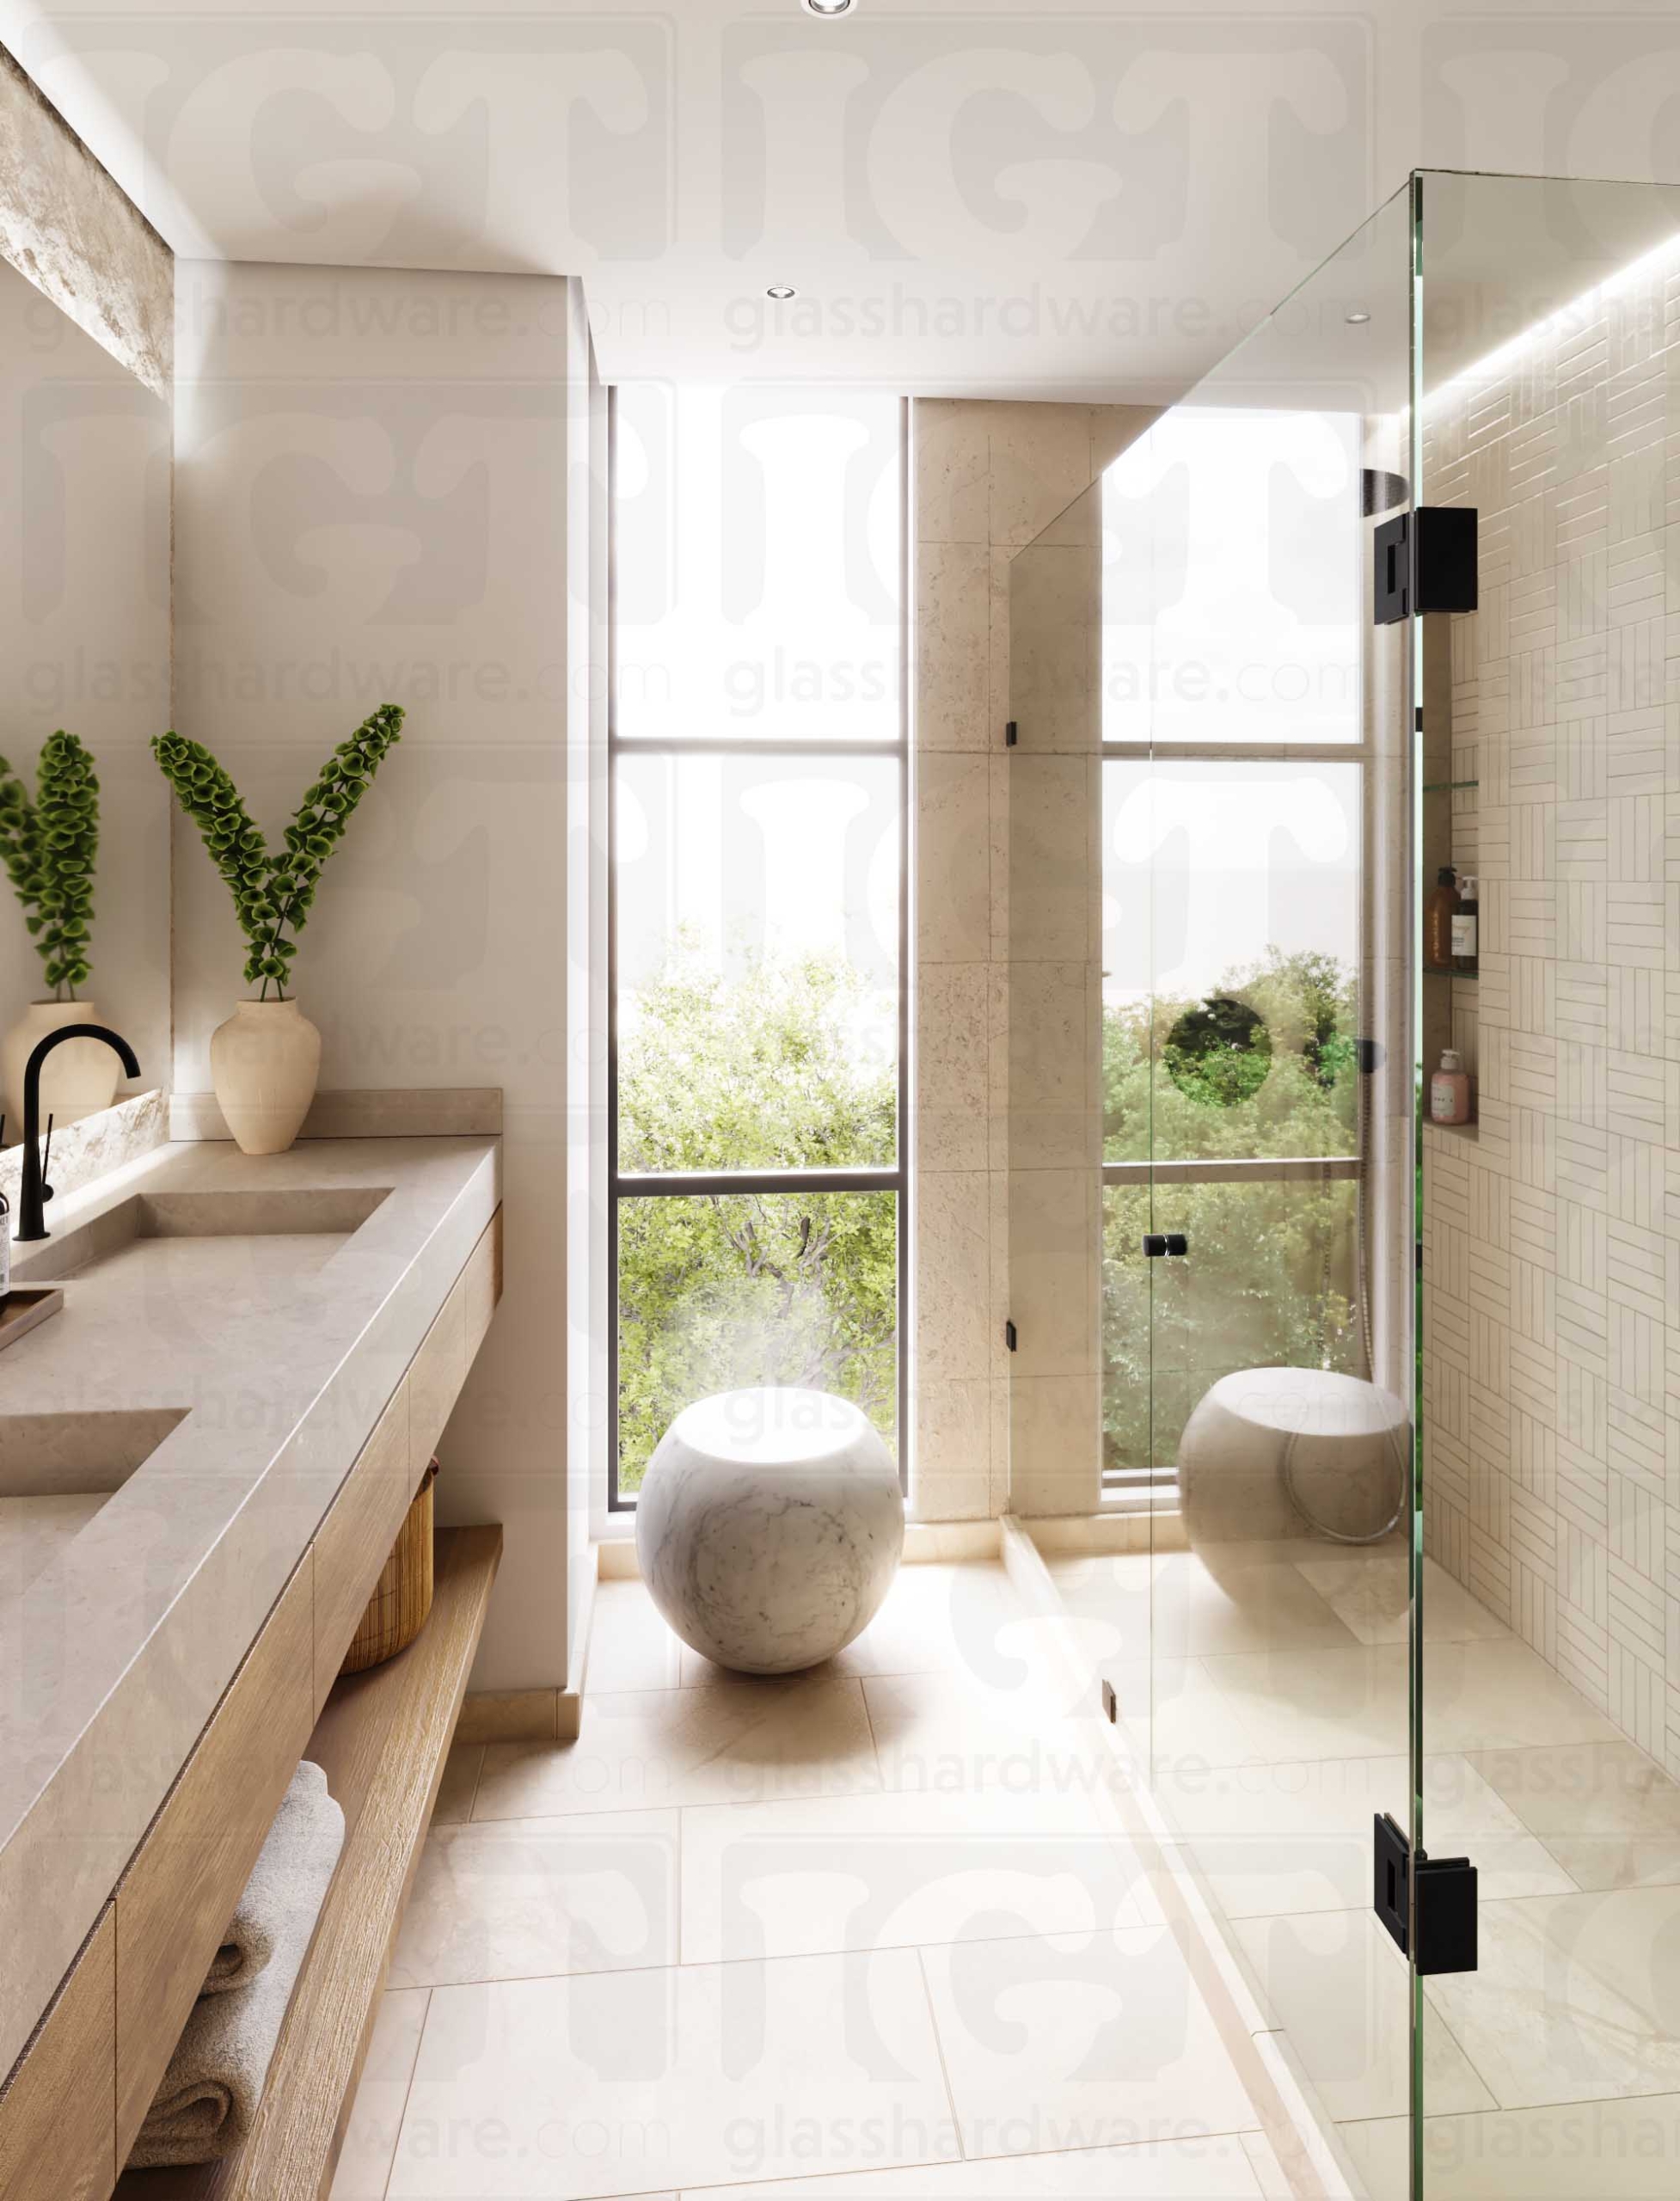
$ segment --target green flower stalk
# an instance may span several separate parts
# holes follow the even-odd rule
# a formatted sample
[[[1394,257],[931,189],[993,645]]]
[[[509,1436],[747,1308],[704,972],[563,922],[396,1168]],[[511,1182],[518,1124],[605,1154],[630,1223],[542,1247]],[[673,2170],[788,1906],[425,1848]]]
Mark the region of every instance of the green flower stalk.
[[[323,867],[384,757],[399,739],[405,714],[400,706],[382,704],[330,757],[285,831],[281,852],[273,852],[250,817],[231,778],[203,745],[171,732],[152,739],[151,748],[183,809],[198,826],[207,849],[230,890],[249,951],[243,972],[248,983],[261,984],[260,999],[285,999],[288,970]]]
[[[93,877],[98,843],[98,784],[89,756],[77,737],[61,729],[52,734],[40,753],[34,800],[5,760],[0,757],[0,855],[25,914],[25,925],[44,964],[46,980],[56,1000],[73,999],[89,975],[89,948],[93,913]]]

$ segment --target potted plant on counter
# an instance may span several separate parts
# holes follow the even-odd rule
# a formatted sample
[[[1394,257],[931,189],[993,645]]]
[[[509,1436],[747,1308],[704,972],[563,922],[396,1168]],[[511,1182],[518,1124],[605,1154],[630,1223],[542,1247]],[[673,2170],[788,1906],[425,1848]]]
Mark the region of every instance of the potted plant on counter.
[[[99,831],[98,787],[90,757],[77,737],[61,729],[50,735],[38,758],[34,797],[3,758],[0,758],[0,855],[24,914],[25,926],[43,963],[47,996],[32,1002],[0,1044],[7,1114],[15,1125],[21,1123],[23,1070],[37,1041],[67,1023],[101,1021],[96,1005],[77,994],[89,979],[94,874]],[[70,1040],[54,1049],[41,1073],[41,1107],[59,1127],[112,1105],[120,1067],[114,1053],[97,1041]]]
[[[212,1084],[230,1129],[244,1153],[284,1152],[295,1141],[314,1094],[320,1064],[321,1035],[286,991],[290,966],[324,865],[385,755],[400,737],[404,711],[389,703],[381,706],[333,753],[285,831],[281,851],[271,852],[229,775],[203,745],[171,732],[153,739],[152,749],[183,808],[193,821],[230,891],[249,948],[243,975],[260,990],[212,1033],[210,1050]]]

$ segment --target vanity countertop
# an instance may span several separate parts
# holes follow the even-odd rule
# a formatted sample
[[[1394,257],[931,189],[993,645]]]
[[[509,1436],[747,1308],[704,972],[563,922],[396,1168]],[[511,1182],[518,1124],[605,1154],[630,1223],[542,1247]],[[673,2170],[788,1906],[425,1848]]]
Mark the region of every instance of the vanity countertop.
[[[169,1143],[47,1211],[55,1240],[134,1199],[228,1194],[235,1219],[252,1194],[383,1194],[377,1203],[345,1199],[346,1228],[322,1229],[320,1198],[309,1231],[137,1237],[64,1281],[65,1308],[0,1355],[0,1431],[17,1417],[120,1413],[156,1433],[156,1447],[94,1511],[35,1507],[28,1533],[0,1540],[0,2075],[9,2069],[437,1315],[500,1199],[500,1143],[481,1137],[312,1140],[278,1156],[247,1157],[228,1143]],[[52,1241],[14,1248],[14,1283],[26,1284],[57,1266]]]

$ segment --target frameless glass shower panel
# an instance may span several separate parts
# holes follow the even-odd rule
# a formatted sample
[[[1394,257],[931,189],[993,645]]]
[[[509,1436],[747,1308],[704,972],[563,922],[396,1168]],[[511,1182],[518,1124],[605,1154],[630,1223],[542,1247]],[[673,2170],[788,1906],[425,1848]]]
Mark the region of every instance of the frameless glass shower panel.
[[[1478,1872],[1477,1964],[1425,1982],[1438,2051],[1424,2070],[1423,2193],[1646,2195],[1672,2184],[1680,2146],[1680,1260],[1672,1159],[1680,1137],[1680,950],[1671,835],[1680,795],[1680,193],[1668,187],[1431,174],[1420,179],[1422,336],[1418,384],[1424,504],[1474,518],[1480,584],[1473,610],[1423,616],[1422,872],[1476,880],[1475,953],[1421,978],[1426,1070],[1452,1045],[1473,1076],[1473,1121],[1423,1131],[1421,1173],[1425,1601],[1420,1741],[1433,1855],[1465,1855]]]
[[[1082,1533],[1045,1537],[1099,1678],[1329,2117],[1408,2125],[1414,1989],[1406,1960],[1371,1915],[1373,1815],[1415,1829],[1408,1720],[1415,1086],[1410,979],[1411,701],[1407,624],[1375,622],[1376,531],[1408,503],[1411,194],[1395,199],[1206,380],[1131,444],[1010,569],[1009,1088],[1012,1503],[1018,1514],[1082,1514]]]
[[[1102,1438],[1098,1306],[1103,1232],[1101,1005],[1102,929],[1101,617],[1104,530],[1100,482],[1012,560],[1009,576],[1010,711],[1016,739],[998,768],[1007,775],[1009,819],[1008,1119],[1010,1313],[1015,1344],[1010,1364],[1010,1504],[1021,1515],[1089,1517],[1099,1505]]]

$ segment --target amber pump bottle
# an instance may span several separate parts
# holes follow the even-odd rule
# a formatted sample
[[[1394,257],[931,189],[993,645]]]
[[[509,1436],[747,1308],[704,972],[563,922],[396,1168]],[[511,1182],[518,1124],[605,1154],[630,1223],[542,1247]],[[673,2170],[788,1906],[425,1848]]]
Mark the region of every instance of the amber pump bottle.
[[[1438,869],[1437,887],[1426,899],[1423,914],[1423,959],[1426,968],[1450,971],[1454,966],[1452,934],[1453,920],[1460,907],[1455,870],[1449,865]]]

